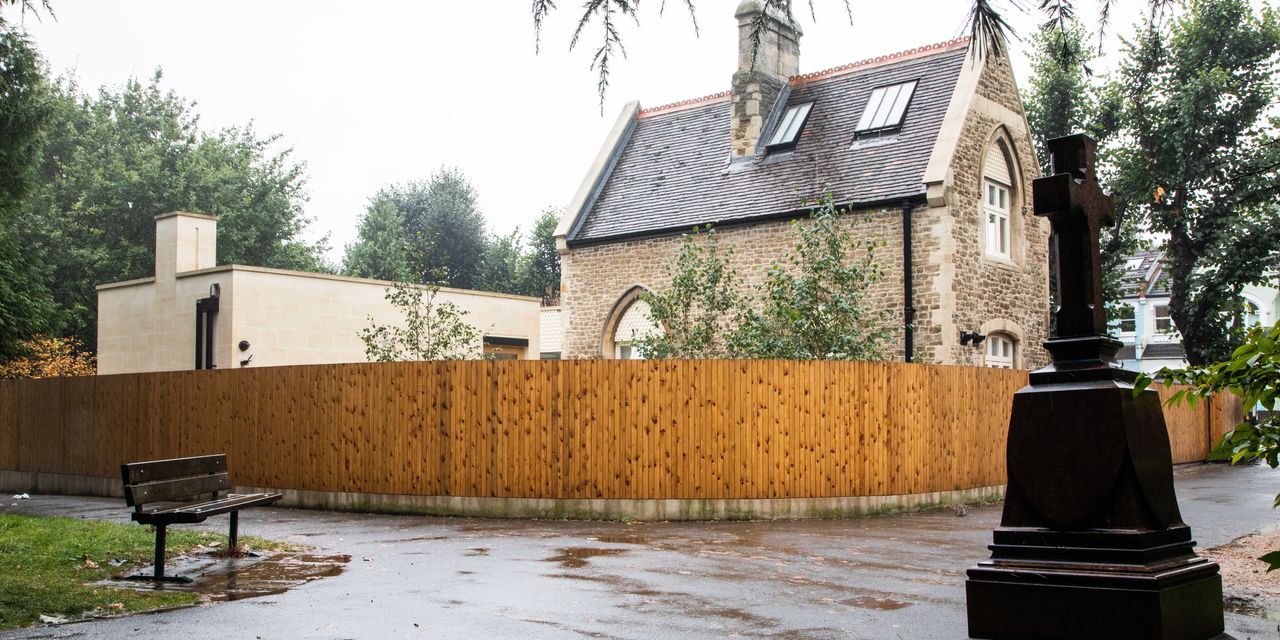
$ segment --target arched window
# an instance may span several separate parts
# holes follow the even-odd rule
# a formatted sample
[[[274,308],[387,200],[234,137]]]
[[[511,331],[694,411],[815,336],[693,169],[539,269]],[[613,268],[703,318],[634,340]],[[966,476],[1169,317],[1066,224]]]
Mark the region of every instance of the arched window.
[[[981,184],[982,240],[984,256],[1007,260],[1015,260],[1015,236],[1017,229],[1014,223],[1015,178],[1016,174],[1007,139],[1002,133],[989,144],[984,157]]]
[[[1248,328],[1257,325],[1261,323],[1261,315],[1259,305],[1247,296],[1242,299],[1243,313],[1243,327]]]
[[[650,318],[650,306],[641,298],[647,290],[641,286],[634,286],[621,296],[614,305],[605,322],[601,339],[601,356],[605,358],[618,359],[642,359],[643,355],[637,347],[636,342],[642,338],[660,330]]]
[[[984,363],[985,367],[1013,369],[1015,365],[1016,342],[1008,336],[1003,334],[989,334],[985,341],[986,345]]]
[[[643,300],[637,299],[629,305],[619,321],[615,330],[613,340],[615,346],[613,357],[619,359],[644,359],[644,355],[635,343],[654,332],[656,328],[650,317],[650,305]]]

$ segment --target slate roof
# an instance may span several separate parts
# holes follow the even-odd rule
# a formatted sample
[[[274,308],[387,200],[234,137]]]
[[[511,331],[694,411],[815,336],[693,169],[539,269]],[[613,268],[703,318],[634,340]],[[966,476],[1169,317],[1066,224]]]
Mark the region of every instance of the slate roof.
[[[963,65],[967,63],[967,39],[825,71],[791,78],[787,106],[816,101],[794,150],[730,161],[730,97],[727,93],[641,112],[612,168],[566,239],[571,244],[683,232],[705,223],[724,224],[792,214],[802,209],[802,199],[830,191],[838,203],[869,205],[924,196],[923,176]],[[854,144],[856,126],[873,89],[912,80],[919,81],[899,132]]]
[[[1121,283],[1121,288],[1126,298],[1138,298],[1141,286],[1145,282],[1145,297],[1170,297],[1168,278],[1164,271],[1164,253],[1158,249],[1151,251],[1142,251],[1126,257],[1126,262],[1133,260],[1141,260],[1140,265],[1135,268],[1126,270]]]
[[[1172,342],[1170,343],[1151,343],[1144,349],[1143,356],[1144,359],[1185,359],[1185,352],[1183,346],[1180,342]]]
[[[1185,350],[1180,342],[1154,342],[1146,345],[1143,354],[1143,359],[1185,359]],[[1119,360],[1134,360],[1136,356],[1136,347],[1132,344],[1126,344],[1120,349],[1115,357]]]

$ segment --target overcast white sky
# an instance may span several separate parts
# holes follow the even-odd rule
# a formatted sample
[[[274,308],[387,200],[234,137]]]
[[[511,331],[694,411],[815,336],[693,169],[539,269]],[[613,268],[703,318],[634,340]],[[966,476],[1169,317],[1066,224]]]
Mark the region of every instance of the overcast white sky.
[[[164,68],[164,86],[197,103],[202,125],[209,130],[253,121],[260,134],[279,133],[298,161],[306,162],[312,239],[328,233],[338,262],[371,195],[384,185],[425,178],[441,165],[457,166],[470,178],[492,231],[524,230],[542,209],[568,203],[624,102],[635,99],[648,107],[724,91],[736,66],[737,28],[733,13],[740,0],[696,0],[701,37],[696,37],[683,0],[668,0],[664,16],[658,0],[644,2],[639,25],[623,24],[628,57],[614,62],[602,116],[589,54],[599,41],[599,28],[589,28],[576,51],[567,50],[580,3],[563,1],[543,33],[541,53],[536,56],[529,0],[433,0],[426,2],[280,0],[146,1],[52,0],[57,19],[26,17],[25,26],[57,74],[73,71],[84,88],[120,84],[130,76],[148,77],[156,67]],[[801,42],[800,72],[813,71],[962,36],[970,0],[851,0],[856,16],[851,26],[841,0],[815,0],[817,23],[808,16],[806,0],[795,0],[805,34]],[[1147,4],[1145,0],[1118,0],[1112,32],[1126,30]],[[1020,33],[1029,36],[1040,16],[1007,12]],[[1022,43],[1013,43],[1019,86],[1027,86]],[[1081,16],[1094,16],[1094,0],[1076,0]],[[18,23],[18,12],[7,8],[5,18]]]

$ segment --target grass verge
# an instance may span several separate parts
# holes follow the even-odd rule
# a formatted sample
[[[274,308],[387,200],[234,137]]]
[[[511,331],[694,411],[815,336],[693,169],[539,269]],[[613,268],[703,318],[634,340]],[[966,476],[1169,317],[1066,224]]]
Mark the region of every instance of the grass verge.
[[[69,518],[0,514],[0,629],[31,625],[42,615],[76,618],[88,615],[125,613],[191,604],[198,599],[195,594],[169,591],[138,591],[85,584],[133,572],[133,566],[150,563],[154,548],[154,535],[150,527]],[[166,555],[174,557],[201,545],[226,544],[226,536],[170,528]]]

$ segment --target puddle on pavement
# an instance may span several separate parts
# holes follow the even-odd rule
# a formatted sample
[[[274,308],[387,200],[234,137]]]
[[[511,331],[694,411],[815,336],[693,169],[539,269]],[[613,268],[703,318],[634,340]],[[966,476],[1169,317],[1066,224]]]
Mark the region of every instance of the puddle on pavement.
[[[350,555],[319,555],[307,553],[277,553],[261,557],[228,558],[205,554],[171,559],[166,565],[166,574],[193,578],[191,583],[155,583],[114,579],[99,583],[114,587],[144,590],[167,590],[197,593],[208,602],[219,602],[279,594],[289,589],[314,580],[339,575],[350,560]],[[142,569],[142,573],[150,572],[148,567]]]
[[[1224,599],[1224,610],[1231,613],[1274,621],[1280,621],[1280,611],[1262,606],[1258,602],[1248,598],[1242,598],[1233,596],[1229,596]]]
[[[590,559],[597,557],[617,556],[626,553],[627,549],[619,549],[607,548],[603,549],[595,548],[575,547],[577,548],[561,548],[558,555],[544,559],[548,562],[559,562],[563,567],[572,569],[581,568],[587,565]]]
[[[479,547],[470,549],[463,555],[468,556],[488,556],[490,550],[487,548],[483,548]]]
[[[912,603],[898,601],[886,598],[870,596],[859,596],[839,601],[840,603],[848,606],[881,611],[889,611],[901,609],[911,605]]]
[[[625,544],[650,545],[650,540],[646,537],[634,534],[625,533],[619,534],[603,534],[588,536],[588,539],[608,544]]]
[[[450,539],[446,536],[414,536],[416,537],[400,538],[395,538],[385,539],[374,541],[378,544],[394,544],[431,541],[440,541]]]

